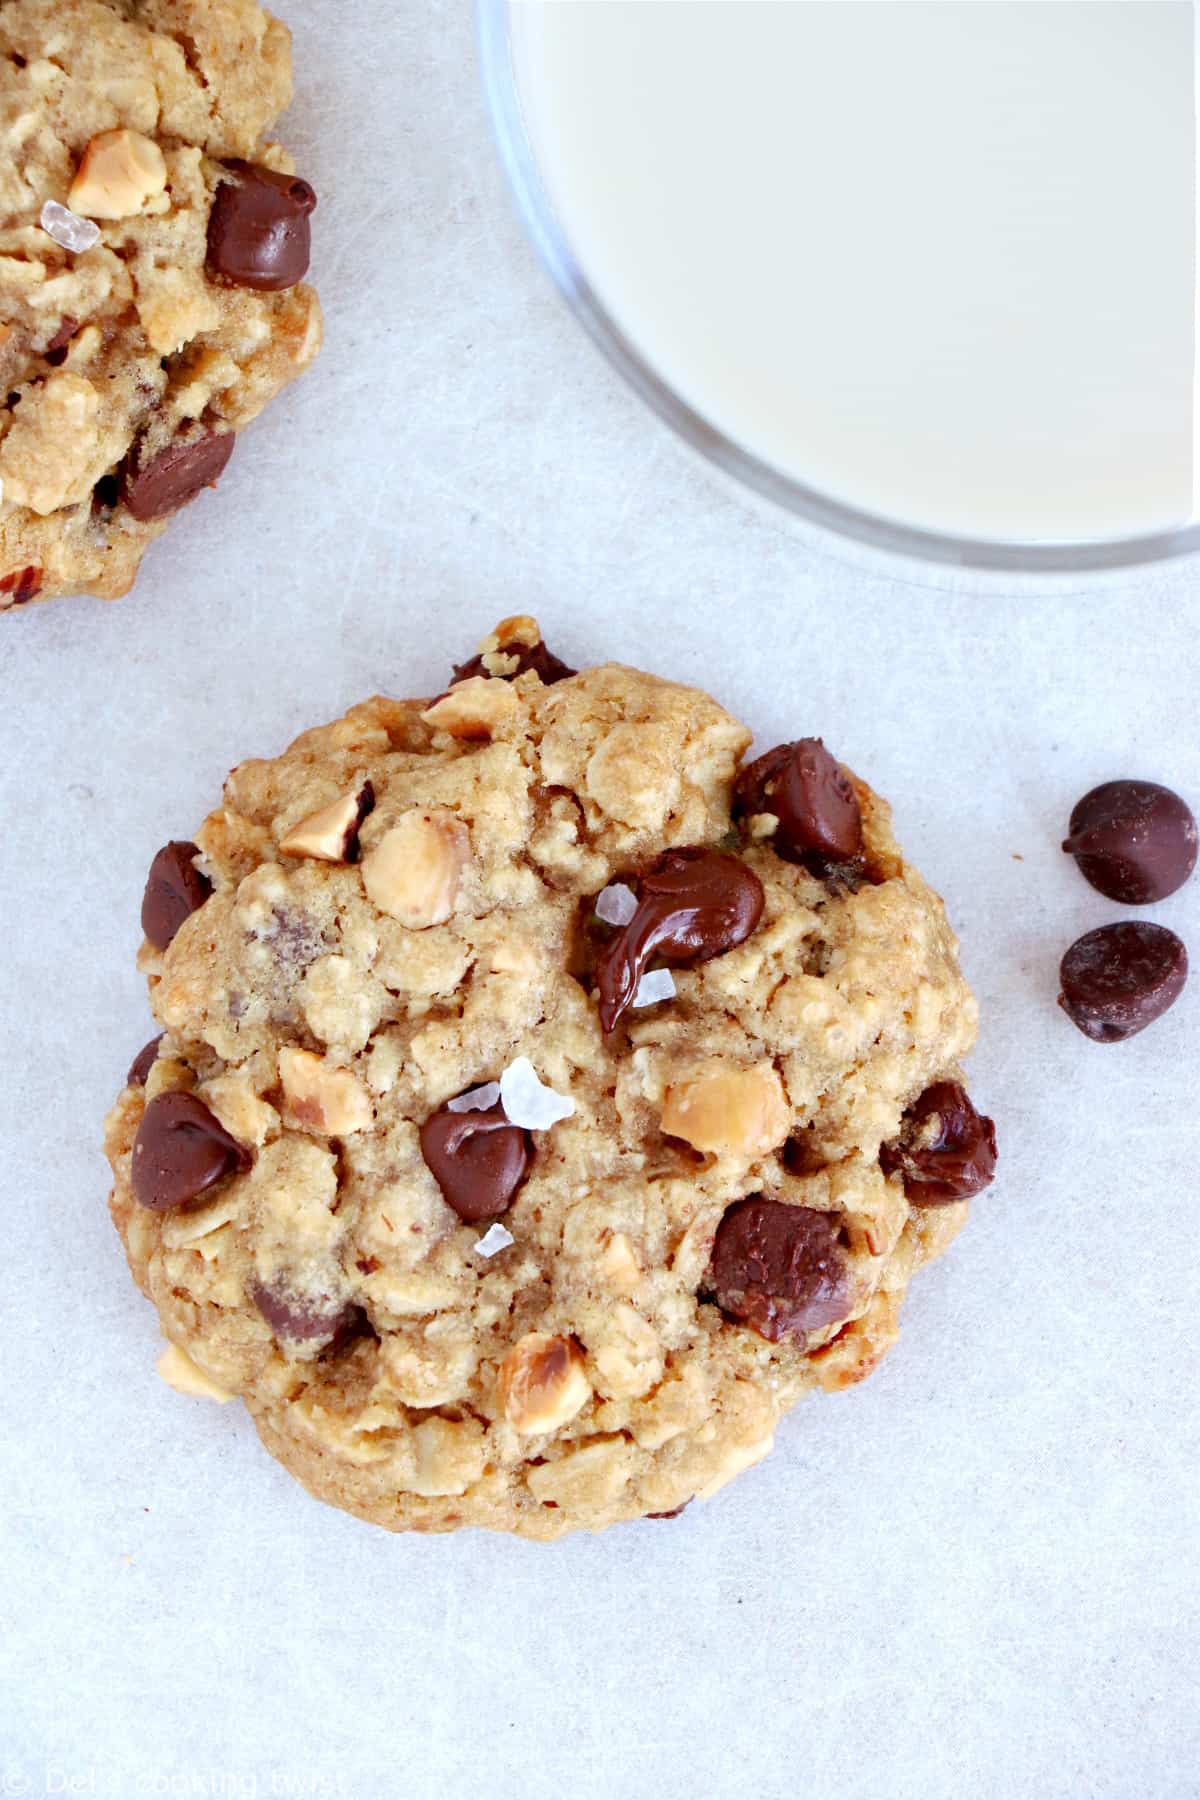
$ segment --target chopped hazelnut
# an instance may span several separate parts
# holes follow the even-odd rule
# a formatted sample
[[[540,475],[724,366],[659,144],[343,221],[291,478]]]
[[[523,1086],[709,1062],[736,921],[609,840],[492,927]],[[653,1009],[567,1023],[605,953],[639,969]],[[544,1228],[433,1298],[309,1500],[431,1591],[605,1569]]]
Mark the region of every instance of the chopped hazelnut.
[[[137,215],[148,201],[165,191],[167,175],[164,158],[157,144],[139,132],[125,128],[103,132],[92,138],[85,150],[68,196],[69,209],[91,219],[118,220]]]
[[[641,1280],[642,1272],[627,1234],[618,1232],[611,1237],[599,1260],[599,1270],[606,1286],[620,1293],[629,1292]]]
[[[212,1399],[224,1404],[233,1399],[234,1395],[217,1384],[178,1346],[169,1342],[158,1359],[156,1369],[161,1378],[176,1391],[190,1396]]]
[[[524,1335],[509,1352],[501,1365],[499,1386],[506,1419],[522,1435],[552,1432],[573,1419],[591,1397],[592,1389],[584,1371],[584,1356],[574,1339],[534,1332]]]
[[[369,1128],[372,1122],[373,1110],[367,1092],[357,1077],[348,1071],[331,1067],[320,1057],[307,1051],[284,1047],[279,1054],[280,1080],[286,1100],[287,1123],[318,1134],[340,1137]]]
[[[518,699],[510,684],[480,676],[472,676],[456,685],[422,712],[421,717],[429,725],[462,740],[487,740],[493,738],[518,711]]]
[[[450,813],[412,810],[401,817],[364,858],[362,865],[363,882],[369,897],[379,909],[409,928],[420,929],[443,923],[453,915],[461,878],[470,856],[470,838],[466,827]]]
[[[746,1070],[715,1064],[669,1087],[665,1095],[660,1124],[665,1134],[682,1139],[702,1152],[752,1161],[770,1153],[787,1139],[792,1120],[779,1075],[770,1063],[764,1062]]]
[[[363,782],[355,789],[311,813],[294,825],[279,843],[281,853],[310,857],[331,862],[355,861],[358,853],[358,829],[375,801],[371,782]]]

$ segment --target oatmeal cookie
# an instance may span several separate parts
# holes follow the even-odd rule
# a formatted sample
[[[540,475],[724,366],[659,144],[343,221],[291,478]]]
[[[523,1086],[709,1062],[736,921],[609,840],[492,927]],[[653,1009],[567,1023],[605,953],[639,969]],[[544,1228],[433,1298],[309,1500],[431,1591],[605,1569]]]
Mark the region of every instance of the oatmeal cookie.
[[[446,693],[432,702],[375,698],[300,738],[280,757],[241,763],[202,828],[156,855],[145,891],[141,961],[162,1035],[140,1054],[107,1125],[114,1221],[171,1346],[163,1373],[182,1387],[243,1398],[267,1447],[317,1496],[394,1530],[482,1525],[540,1538],[678,1510],[765,1456],[778,1420],[806,1391],[858,1382],[891,1346],[911,1274],[950,1242],[996,1162],[993,1129],[966,1097],[959,1064],[977,1024],[941,902],[896,848],[887,806],[810,737],[741,766],[751,734],[706,694],[613,664],[576,674],[546,651],[534,620],[504,620]]]
[[[304,284],[315,195],[268,133],[291,96],[291,58],[288,31],[253,0],[3,0],[0,9],[0,610],[65,593],[88,592],[111,599],[128,591],[145,550],[174,512],[222,474],[239,431],[318,353],[322,322],[315,292]]]

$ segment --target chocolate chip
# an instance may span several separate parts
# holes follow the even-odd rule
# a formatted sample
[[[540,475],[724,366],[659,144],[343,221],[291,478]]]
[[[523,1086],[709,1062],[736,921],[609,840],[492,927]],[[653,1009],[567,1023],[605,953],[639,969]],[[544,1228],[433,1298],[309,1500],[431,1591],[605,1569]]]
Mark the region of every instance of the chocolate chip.
[[[807,738],[775,747],[741,770],[734,787],[734,811],[742,817],[773,813],[779,824],[769,841],[778,854],[788,860],[799,862],[821,877],[838,864],[854,863],[861,857],[863,846],[861,813],[854,787],[819,738]]]
[[[133,1145],[132,1182],[134,1195],[139,1204],[152,1211],[163,1211],[178,1207],[202,1195],[223,1179],[251,1167],[252,1153],[230,1136],[207,1106],[193,1095],[175,1090],[158,1096],[147,1105]]]
[[[1197,823],[1190,809],[1174,791],[1150,781],[1119,780],[1101,784],[1083,797],[1073,809],[1063,850],[1072,855],[1090,885],[1108,898],[1131,905],[1144,905],[1163,899],[1181,887],[1195,869],[1197,858]]]
[[[126,1079],[127,1085],[144,1086],[151,1069],[157,1059],[158,1049],[164,1034],[160,1033],[146,1044],[137,1055],[130,1066]]]
[[[509,1122],[499,1104],[486,1111],[457,1113],[443,1109],[428,1117],[420,1131],[421,1152],[445,1199],[462,1220],[469,1223],[497,1217],[506,1211],[527,1174],[533,1150],[530,1134]]]
[[[649,1513],[643,1516],[651,1520],[672,1520],[681,1516],[691,1503],[690,1499],[684,1501],[677,1507],[669,1511]]]
[[[531,670],[537,674],[544,685],[550,685],[573,676],[576,671],[548,650],[541,640],[535,645],[514,644],[504,646],[500,654],[516,658],[516,666],[500,679],[513,680],[518,675]],[[494,678],[491,671],[485,667],[483,657],[478,655],[453,670],[453,680],[457,682],[476,676]]]
[[[42,569],[35,565],[29,565],[0,577],[0,594],[12,595],[11,604],[15,606],[27,603],[35,598],[41,590],[43,575]]]
[[[361,1309],[353,1303],[339,1302],[327,1293],[301,1293],[280,1281],[268,1283],[254,1283],[249,1291],[252,1300],[277,1337],[295,1342],[316,1343],[326,1346],[356,1333],[360,1323]]]
[[[609,1034],[633,1001],[641,977],[652,957],[672,966],[690,966],[708,961],[746,941],[758,924],[764,904],[763,888],[756,875],[739,858],[701,846],[666,851],[637,881],[638,907],[631,920],[605,948],[597,962],[595,974],[602,1030]]]
[[[303,279],[309,267],[311,244],[310,216],[318,202],[315,192],[306,181],[234,158],[222,165],[230,178],[222,181],[215,195],[208,226],[206,267],[209,275],[235,285],[263,291],[278,291],[291,288]]]
[[[1097,1043],[1114,1043],[1135,1035],[1166,1012],[1183,991],[1189,963],[1184,943],[1169,929],[1146,921],[1108,924],[1084,935],[1069,948],[1061,962],[1059,1004],[1083,1033]]]
[[[993,1179],[997,1158],[994,1122],[977,1111],[962,1085],[944,1081],[931,1085],[905,1113],[899,1138],[881,1148],[880,1163],[885,1175],[901,1172],[907,1197],[912,1204],[928,1206],[947,1204],[970,1197],[988,1186]]]
[[[204,487],[215,484],[231,458],[235,443],[235,433],[225,430],[170,444],[142,467],[135,458],[123,471],[121,479],[121,497],[132,516],[140,522],[148,522],[172,513],[195,498]]]
[[[723,1312],[735,1322],[747,1324],[770,1342],[819,1329],[843,1320],[850,1309],[850,1287],[836,1222],[826,1212],[783,1204],[759,1196],[737,1202],[728,1208],[717,1231],[712,1254],[713,1296]]]
[[[187,918],[201,907],[213,891],[211,883],[196,867],[194,859],[200,852],[193,842],[176,840],[168,843],[156,855],[151,865],[142,901],[141,924],[145,936],[156,949],[166,950]]]

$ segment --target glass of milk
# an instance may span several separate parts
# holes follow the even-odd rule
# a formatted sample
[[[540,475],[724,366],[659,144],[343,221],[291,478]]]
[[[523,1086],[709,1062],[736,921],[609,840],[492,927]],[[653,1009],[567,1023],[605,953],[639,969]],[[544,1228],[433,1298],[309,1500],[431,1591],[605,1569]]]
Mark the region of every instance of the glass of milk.
[[[817,523],[869,544],[961,567],[1070,572],[1146,562],[1200,548],[1197,496],[1196,23],[1190,0],[479,0],[485,77],[502,153],[529,228],[550,271],[610,360],[689,442],[752,488]]]

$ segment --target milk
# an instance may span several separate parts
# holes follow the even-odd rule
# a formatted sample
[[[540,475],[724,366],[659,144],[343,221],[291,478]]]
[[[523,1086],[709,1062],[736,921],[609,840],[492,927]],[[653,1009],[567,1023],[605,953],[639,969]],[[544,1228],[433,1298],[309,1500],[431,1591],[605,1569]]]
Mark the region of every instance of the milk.
[[[641,356],[703,418],[754,456],[844,504],[911,526],[968,538],[1049,543],[1110,539],[1173,528],[1193,518],[1196,300],[1196,111],[1192,5],[1179,0],[520,0],[513,6],[514,56],[526,121],[552,205],[586,279]]]

